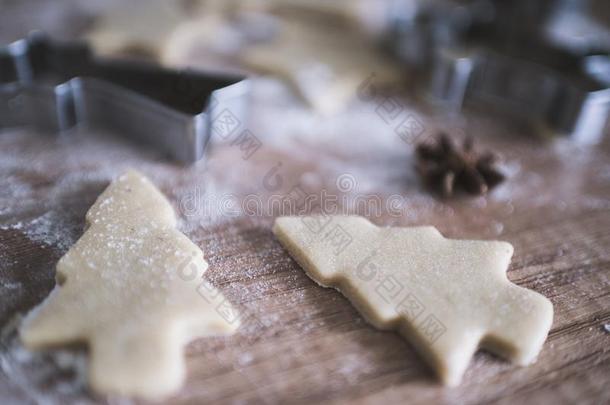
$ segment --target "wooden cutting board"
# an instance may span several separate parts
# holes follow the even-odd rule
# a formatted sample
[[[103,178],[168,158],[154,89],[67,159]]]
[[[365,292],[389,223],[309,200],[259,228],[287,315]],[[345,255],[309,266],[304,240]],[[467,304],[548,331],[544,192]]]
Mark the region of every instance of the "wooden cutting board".
[[[538,141],[489,117],[471,114],[460,118],[448,118],[424,111],[399,98],[404,114],[411,114],[424,128],[418,141],[444,130],[458,137],[468,132],[476,136],[479,148],[500,151],[509,180],[488,196],[440,201],[421,187],[413,169],[412,145],[397,134],[396,123],[379,107],[384,100],[357,102],[344,113],[332,118],[314,117],[272,81],[260,80],[255,87],[254,114],[224,139],[216,137],[205,161],[191,167],[179,167],[156,153],[108,134],[79,132],[60,137],[19,130],[0,132],[0,321],[3,326],[0,383],[0,402],[114,402],[89,392],[82,377],[86,364],[85,348],[64,349],[34,356],[20,348],[14,332],[19,316],[41,301],[54,286],[54,264],[81,234],[86,211],[112,178],[131,166],[148,175],[172,201],[181,220],[183,231],[202,248],[210,265],[206,277],[244,313],[244,326],[233,337],[196,340],[187,347],[188,379],[184,388],[167,403],[310,403],[314,402],[429,403],[531,402],[536,403],[605,403],[609,401],[610,334],[604,326],[610,324],[610,150],[607,144],[583,150],[565,141],[550,143]],[[431,224],[451,238],[500,239],[514,244],[515,252],[508,274],[509,280],[547,296],[554,304],[555,314],[552,329],[536,364],[519,368],[484,352],[476,353],[460,387],[443,388],[410,344],[396,334],[374,330],[337,291],[316,286],[282,248],[269,230],[274,217],[284,212],[269,200],[302,195],[336,196],[336,212],[367,214],[377,224],[405,226]],[[396,201],[399,212],[385,210],[364,212],[367,206],[353,202],[376,196],[383,202]],[[249,150],[239,139],[244,130],[257,140]]]

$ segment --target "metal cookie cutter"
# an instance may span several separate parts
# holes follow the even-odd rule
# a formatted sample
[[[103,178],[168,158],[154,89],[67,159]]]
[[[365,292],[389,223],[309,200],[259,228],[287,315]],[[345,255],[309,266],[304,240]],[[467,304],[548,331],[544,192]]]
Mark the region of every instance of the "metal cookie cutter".
[[[172,70],[142,62],[97,58],[85,42],[55,42],[40,33],[35,33],[0,49],[0,127],[29,126],[48,132],[63,132],[78,125],[108,130],[153,146],[181,162],[192,163],[201,158],[212,133],[222,129],[219,125],[226,125],[227,117],[239,123],[246,115],[249,84],[243,77]]]
[[[593,144],[602,140],[610,115],[610,57],[603,55],[592,55],[580,59],[578,65],[564,69],[552,67],[548,60],[543,64],[528,59],[515,57],[485,49],[461,52],[455,50],[440,52],[433,71],[431,86],[432,93],[438,100],[442,100],[452,107],[459,108],[467,104],[491,106],[504,111],[509,111],[512,115],[537,124],[556,133],[566,135],[578,143],[585,144]]]
[[[432,101],[457,110],[465,106],[496,110],[532,124],[543,131],[566,135],[578,143],[591,144],[599,142],[607,131],[610,114],[610,41],[596,41],[588,45],[579,35],[579,27],[573,28],[569,22],[574,19],[575,3],[579,4],[583,24],[593,29],[592,13],[583,2],[569,2],[567,23],[560,25],[561,38],[552,38],[547,32],[551,16],[562,11],[568,1],[554,0],[546,2],[487,0],[470,1],[450,0],[427,1],[423,0],[393,0],[386,43],[412,69]],[[593,38],[610,37],[610,30],[600,27]],[[574,31],[573,42],[569,47],[562,43]]]

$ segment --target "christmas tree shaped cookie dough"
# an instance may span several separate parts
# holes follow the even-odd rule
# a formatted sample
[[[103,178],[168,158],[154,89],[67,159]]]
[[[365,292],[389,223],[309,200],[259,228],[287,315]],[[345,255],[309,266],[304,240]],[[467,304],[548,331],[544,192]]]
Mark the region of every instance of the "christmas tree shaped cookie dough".
[[[95,390],[102,393],[116,393],[154,399],[168,395],[180,387],[184,378],[183,346],[195,337],[233,333],[238,326],[237,313],[216,289],[203,282],[202,276],[207,267],[202,251],[177,229],[174,213],[169,203],[150,181],[138,173],[131,170],[113,182],[98,198],[86,215],[87,228],[84,234],[60,260],[57,266],[57,285],[45,301],[26,317],[20,331],[22,340],[27,348],[39,348],[80,341],[88,343],[90,352],[89,381]]]
[[[434,227],[392,228],[379,228],[362,217],[346,216],[320,216],[316,217],[283,217],[276,220],[273,230],[279,240],[312,279],[321,285],[338,289],[355,305],[367,320],[377,328],[398,331],[409,340],[436,371],[442,381],[448,385],[458,385],[472,356],[479,346],[521,365],[525,365],[534,361],[545,340],[552,323],[553,311],[550,301],[538,293],[520,287],[507,280],[506,273],[513,251],[512,246],[507,242],[454,240],[444,238]]]

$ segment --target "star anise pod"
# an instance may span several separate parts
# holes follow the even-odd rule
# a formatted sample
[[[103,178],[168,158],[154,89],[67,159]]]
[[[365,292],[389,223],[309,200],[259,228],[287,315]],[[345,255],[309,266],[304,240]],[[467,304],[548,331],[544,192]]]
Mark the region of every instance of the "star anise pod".
[[[470,136],[465,139],[461,147],[456,146],[445,133],[440,133],[435,143],[423,143],[417,146],[416,152],[417,158],[417,169],[426,184],[444,196],[451,196],[459,189],[473,195],[483,194],[503,181],[505,177],[496,167],[497,159],[496,155],[490,152],[478,153],[473,149],[473,140]]]

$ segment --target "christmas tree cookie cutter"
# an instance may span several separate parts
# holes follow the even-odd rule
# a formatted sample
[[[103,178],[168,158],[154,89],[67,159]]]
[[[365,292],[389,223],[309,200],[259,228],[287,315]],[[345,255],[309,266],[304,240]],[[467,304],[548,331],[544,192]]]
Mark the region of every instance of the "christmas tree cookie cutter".
[[[27,37],[0,48],[0,127],[32,126],[44,132],[64,132],[76,126],[107,130],[155,147],[180,162],[191,163],[201,159],[211,135],[216,132],[224,133],[229,129],[237,127],[246,116],[249,82],[244,77],[167,69],[150,63],[96,57],[85,42],[60,42],[51,40],[42,33],[34,33]]]

